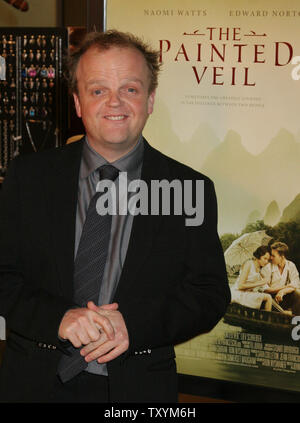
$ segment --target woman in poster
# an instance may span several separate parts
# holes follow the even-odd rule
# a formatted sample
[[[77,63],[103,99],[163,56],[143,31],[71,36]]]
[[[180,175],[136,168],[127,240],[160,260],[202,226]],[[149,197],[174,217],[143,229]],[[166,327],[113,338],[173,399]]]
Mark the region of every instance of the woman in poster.
[[[233,287],[231,287],[232,301],[251,308],[260,309],[263,302],[265,311],[271,311],[272,307],[272,297],[270,294],[263,292],[267,286],[267,280],[262,277],[261,273],[261,269],[269,263],[270,257],[269,247],[265,246],[260,246],[253,252],[253,258],[245,262],[241,268],[240,273]]]

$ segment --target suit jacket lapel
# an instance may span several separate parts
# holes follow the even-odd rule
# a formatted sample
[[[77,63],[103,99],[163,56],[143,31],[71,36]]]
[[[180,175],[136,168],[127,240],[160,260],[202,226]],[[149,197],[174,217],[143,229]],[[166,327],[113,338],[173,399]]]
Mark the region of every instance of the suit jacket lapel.
[[[126,257],[118,286],[113,301],[118,301],[124,295],[126,296],[129,284],[133,283],[136,276],[143,263],[150,251],[152,244],[161,222],[161,216],[139,215],[133,217],[132,229]],[[145,139],[144,140],[145,146],[142,170],[141,175],[141,179],[146,182],[150,193],[151,180],[161,179],[166,178],[166,167],[164,164],[161,154],[149,145]],[[150,210],[150,201],[148,201],[149,208]]]
[[[82,153],[83,139],[65,148],[60,151],[60,157],[54,162],[54,168],[53,177],[51,181],[52,193],[49,197],[49,202],[50,217],[52,224],[52,237],[54,245],[55,258],[60,279],[61,291],[62,295],[71,301],[73,297],[73,281],[75,232],[78,190],[78,179]]]

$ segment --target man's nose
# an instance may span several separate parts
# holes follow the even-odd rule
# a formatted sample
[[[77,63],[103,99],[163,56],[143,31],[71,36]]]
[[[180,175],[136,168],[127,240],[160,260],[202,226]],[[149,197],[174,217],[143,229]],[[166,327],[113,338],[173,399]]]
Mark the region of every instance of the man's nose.
[[[111,91],[109,96],[108,99],[108,105],[112,107],[118,107],[121,103],[120,95],[118,91]]]

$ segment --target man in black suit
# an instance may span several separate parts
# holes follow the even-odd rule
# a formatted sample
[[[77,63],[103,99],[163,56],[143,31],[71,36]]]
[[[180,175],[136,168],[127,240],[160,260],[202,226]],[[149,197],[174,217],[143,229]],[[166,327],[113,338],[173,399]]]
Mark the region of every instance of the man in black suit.
[[[207,177],[165,156],[150,146],[141,135],[148,117],[152,113],[159,68],[159,55],[134,36],[113,31],[102,34],[90,33],[81,45],[70,55],[69,77],[78,116],[82,118],[87,135],[78,142],[53,150],[18,158],[12,162],[1,193],[0,262],[0,314],[6,318],[9,335],[0,375],[0,401],[122,402],[177,401],[177,385],[173,346],[212,329],[223,315],[230,300],[223,255],[217,232],[217,207],[213,184]],[[98,181],[105,180],[104,171],[117,181],[125,174],[129,181],[141,181],[149,188],[153,181],[177,182],[183,186],[187,180],[194,183],[189,193],[194,204],[199,202],[199,180],[204,183],[204,222],[187,223],[187,207],[180,213],[118,213],[107,220],[99,215],[99,195],[93,204]],[[136,210],[142,205],[135,202]]]

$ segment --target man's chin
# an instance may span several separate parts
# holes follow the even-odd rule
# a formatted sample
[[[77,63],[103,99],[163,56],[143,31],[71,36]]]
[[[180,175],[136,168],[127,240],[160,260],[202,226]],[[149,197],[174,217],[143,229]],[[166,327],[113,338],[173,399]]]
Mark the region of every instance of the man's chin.
[[[115,150],[129,150],[135,146],[139,138],[131,140],[120,138],[114,138],[116,139],[111,139],[106,141],[106,147]]]

